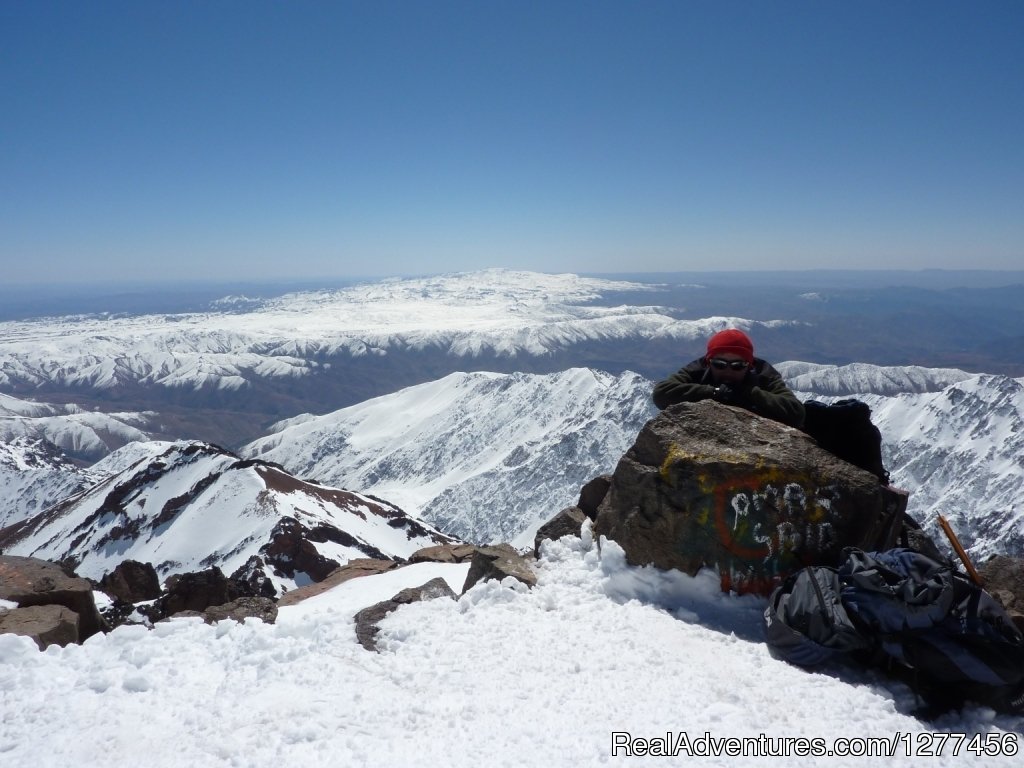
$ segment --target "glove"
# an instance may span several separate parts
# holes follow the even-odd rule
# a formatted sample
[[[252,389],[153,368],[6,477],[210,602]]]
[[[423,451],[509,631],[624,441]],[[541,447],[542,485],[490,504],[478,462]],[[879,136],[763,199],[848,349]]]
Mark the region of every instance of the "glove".
[[[726,404],[734,402],[736,394],[732,387],[728,384],[723,383],[716,386],[713,391],[713,399],[721,403]]]
[[[754,387],[754,380],[752,376],[747,376],[738,383],[731,385],[733,396],[733,402],[740,403],[749,403],[751,394]]]
[[[719,402],[726,404],[732,404],[736,405],[746,403],[749,401],[751,391],[753,388],[753,382],[748,379],[744,379],[739,382],[733,384],[723,383],[716,386],[713,393],[713,398]]]

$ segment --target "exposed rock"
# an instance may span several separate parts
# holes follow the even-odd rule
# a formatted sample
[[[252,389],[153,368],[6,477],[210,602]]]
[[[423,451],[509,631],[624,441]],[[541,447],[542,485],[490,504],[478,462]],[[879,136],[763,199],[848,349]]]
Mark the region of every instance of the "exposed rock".
[[[580,507],[567,507],[538,529],[534,542],[534,557],[539,557],[541,543],[546,540],[556,540],[564,536],[571,535],[579,537],[581,533],[582,524],[588,517]]]
[[[188,617],[200,617],[208,624],[214,624],[220,621],[229,619],[243,624],[246,618],[257,618],[269,624],[275,623],[278,612],[277,604],[270,598],[259,596],[239,598],[223,605],[212,606],[202,611],[189,609],[175,612],[173,618]],[[172,617],[168,614],[162,621]]]
[[[215,623],[228,618],[243,624],[246,618],[257,618],[268,624],[275,623],[278,612],[277,606],[273,600],[262,596],[242,597],[225,604],[208,608],[203,612],[204,620],[208,623]]]
[[[602,475],[592,479],[582,487],[577,506],[584,514],[592,520],[596,520],[598,508],[610,489],[612,475]]]
[[[100,582],[100,588],[106,593],[119,600],[129,603],[135,603],[158,598],[161,593],[159,578],[154,567],[149,563],[142,563],[132,560],[125,560],[104,576]]]
[[[462,591],[464,593],[477,583],[487,580],[500,580],[510,576],[530,587],[536,585],[536,576],[529,562],[507,543],[492,546],[476,547]]]
[[[281,519],[272,531],[270,542],[259,550],[263,558],[280,575],[293,578],[298,574],[304,573],[314,582],[321,581],[340,565],[337,561],[320,554],[315,545],[312,531],[293,518],[285,516]],[[350,545],[356,540],[332,527],[334,536],[331,540],[340,536],[349,537],[340,543]],[[317,529],[317,541],[327,541],[327,526],[322,526],[323,530]]]
[[[379,631],[379,622],[388,614],[402,605],[442,597],[457,598],[443,578],[438,577],[418,587],[403,589],[389,600],[381,602],[360,611],[355,615],[355,631],[358,642],[369,651],[377,651],[376,638]]]
[[[92,592],[92,586],[89,581],[66,573],[59,564],[28,557],[10,556],[0,556],[0,599],[12,601],[22,608],[45,605],[63,605],[78,615],[78,639],[84,640],[105,628],[103,621],[96,607]]]
[[[398,567],[399,563],[393,560],[386,560],[367,558],[357,558],[336,569],[320,582],[308,585],[286,592],[278,601],[278,606],[282,607],[296,604],[308,598],[322,593],[351,579],[385,572]]]
[[[902,543],[902,537],[906,537],[906,546],[929,557],[938,562],[953,564],[948,554],[943,552],[932,538],[913,518],[908,515],[904,519],[904,528],[900,534]],[[899,491],[906,498],[907,492]]]
[[[252,596],[248,583],[229,579],[216,566],[205,571],[189,573],[172,576],[167,582],[167,592],[147,608],[140,608],[153,622],[186,611],[195,611],[201,613],[210,607],[226,604],[240,597]]]
[[[136,604],[124,601],[115,598],[109,605],[101,609],[101,614],[110,629],[115,629],[120,626],[127,625],[137,625],[146,623],[141,611],[137,609]]]
[[[596,520],[598,507],[606,496],[611,484],[612,475],[601,475],[590,480],[582,487],[577,505],[564,509],[537,530],[534,541],[534,555],[539,558],[541,542],[545,540],[555,540],[567,535],[579,536],[584,519]]]
[[[1002,555],[992,557],[978,568],[978,572],[982,579],[985,590],[998,599],[1019,629],[1024,633],[1024,559]]]
[[[151,560],[161,577],[216,565],[250,584],[252,593],[272,597],[278,591],[321,580],[352,556],[400,560],[419,547],[452,542],[451,538],[412,518],[392,504],[363,495],[295,478],[279,466],[255,458],[243,460],[219,446],[195,441],[175,441],[162,450],[156,447],[125,453],[125,471],[113,473],[85,491],[66,498],[14,526],[0,527],[0,550],[55,560],[76,557],[80,574],[98,580],[125,559]],[[222,530],[231,532],[231,538],[212,541],[207,535],[209,514],[216,515]],[[131,463],[128,455],[142,455],[146,458]],[[148,548],[159,541],[160,556]]]
[[[61,646],[79,642],[79,615],[63,605],[50,604],[17,608],[5,611],[0,610],[0,634],[10,633],[29,637],[34,640],[41,651],[53,644]]]
[[[253,594],[268,598],[276,598],[277,590],[264,569],[265,563],[261,557],[254,555],[233,573],[230,578],[247,583]]]
[[[412,554],[408,560],[409,564],[424,562],[455,563],[461,563],[471,558],[476,550],[476,546],[469,544],[446,544],[423,548]]]
[[[804,433],[742,410],[709,400],[672,406],[647,423],[614,471],[609,491],[599,508],[594,533],[620,543],[630,564],[680,570],[692,575],[705,565],[717,567],[724,589],[767,594],[784,576],[806,565],[834,565],[845,545],[869,550],[889,548],[896,541],[899,500],[885,495],[877,477],[821,449]]]

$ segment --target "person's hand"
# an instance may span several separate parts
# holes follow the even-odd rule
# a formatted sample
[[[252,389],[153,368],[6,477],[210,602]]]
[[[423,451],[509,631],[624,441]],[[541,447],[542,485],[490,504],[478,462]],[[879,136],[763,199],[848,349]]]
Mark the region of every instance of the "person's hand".
[[[735,401],[736,393],[732,386],[723,382],[715,387],[713,393],[713,399],[726,405]]]
[[[739,404],[746,403],[749,399],[750,393],[753,387],[753,383],[748,377],[738,382],[732,383],[721,383],[715,387],[712,395],[715,400],[724,404]]]
[[[754,386],[754,381],[751,376],[747,376],[740,381],[731,385],[733,402],[740,403],[747,403],[750,399],[751,392]]]

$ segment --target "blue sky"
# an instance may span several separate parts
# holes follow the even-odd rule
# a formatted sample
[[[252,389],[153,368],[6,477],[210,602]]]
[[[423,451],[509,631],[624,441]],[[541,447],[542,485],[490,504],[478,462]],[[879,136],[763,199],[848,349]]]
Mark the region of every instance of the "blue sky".
[[[845,2],[485,2],[63,2],[0,0],[0,259],[5,282],[340,277],[443,272],[495,266],[574,272],[821,268],[1023,268],[1024,250],[1024,2]]]

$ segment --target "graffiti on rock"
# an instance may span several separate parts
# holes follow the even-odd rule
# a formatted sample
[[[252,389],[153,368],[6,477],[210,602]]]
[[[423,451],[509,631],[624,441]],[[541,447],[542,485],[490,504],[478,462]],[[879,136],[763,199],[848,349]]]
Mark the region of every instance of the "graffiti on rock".
[[[706,561],[719,569],[724,588],[738,591],[767,593],[780,579],[804,566],[833,560],[840,542],[837,534],[839,491],[835,486],[819,484],[814,478],[765,466],[751,469],[749,464],[735,472],[722,472],[721,462],[729,457],[716,457],[718,464],[714,469],[698,462],[687,462],[686,482],[673,472],[673,463],[690,457],[675,449],[662,467],[661,478],[674,487],[685,485],[693,494],[687,499],[688,519],[677,540],[682,550],[701,548]],[[709,554],[713,554],[717,562],[710,562]],[[706,552],[710,540],[712,553]]]

